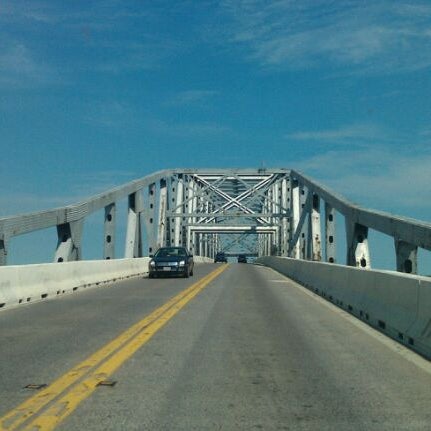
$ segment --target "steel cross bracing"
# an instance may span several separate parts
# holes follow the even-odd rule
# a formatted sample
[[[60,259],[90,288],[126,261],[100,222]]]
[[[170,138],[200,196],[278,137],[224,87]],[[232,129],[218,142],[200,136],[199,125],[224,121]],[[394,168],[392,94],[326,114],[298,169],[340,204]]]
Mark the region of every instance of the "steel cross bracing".
[[[52,228],[56,229],[57,241],[53,246],[53,261],[60,262],[82,259],[83,238],[85,223],[90,215],[99,213],[103,231],[102,258],[135,257],[151,254],[162,245],[184,245],[196,254],[212,258],[217,251],[241,251],[248,254],[289,256],[295,258],[337,262],[337,236],[336,221],[343,217],[345,226],[346,264],[370,269],[372,256],[368,239],[370,228],[393,237],[397,271],[417,273],[418,247],[431,251],[431,224],[420,221],[359,207],[316,181],[296,171],[287,169],[176,169],[160,171],[99,194],[76,204],[40,212],[0,218],[0,265],[6,265],[10,245],[14,237],[38,230]],[[124,235],[118,235],[119,226],[126,224]],[[120,236],[125,237],[125,243],[119,244]]]
[[[187,231],[185,242],[194,249],[195,236],[199,234],[198,241],[208,244],[208,238],[212,238],[210,255],[214,255],[217,249],[225,249],[224,243],[226,235],[246,234],[254,237],[255,250],[251,252],[257,254],[257,234],[272,235],[280,231],[281,220],[288,217],[289,211],[286,202],[283,206],[278,196],[272,196],[271,189],[279,185],[281,180],[286,178],[287,172],[256,173],[228,171],[216,174],[212,173],[184,175],[180,174],[170,180],[177,185],[177,196],[183,196],[182,200],[177,198],[166,216],[173,224],[180,225]],[[170,240],[173,245],[180,242],[171,236]],[[178,190],[178,187],[185,189],[188,193]],[[173,193],[176,187],[172,187]]]
[[[232,208],[237,208],[244,213],[244,215],[259,217],[258,221],[263,224],[268,224],[268,219],[262,217],[262,214],[256,214],[262,207],[263,200],[265,199],[264,192],[269,187],[274,176],[258,177],[247,178],[258,183],[251,185],[238,175],[225,176],[218,186],[217,180],[211,185],[211,177],[203,177],[195,176],[196,180],[208,186],[214,194],[218,195],[222,198],[221,202],[226,201],[212,213],[217,214],[221,212],[222,215],[230,214],[228,211]],[[204,222],[208,223],[213,221],[215,217],[207,217],[199,220],[199,222]],[[231,187],[226,191],[223,190],[230,181]],[[244,192],[240,193],[240,184],[245,188]],[[241,202],[246,200],[247,206]],[[265,187],[264,191],[260,190]],[[259,198],[260,202],[256,202]]]
[[[235,234],[230,236],[229,240],[225,242],[223,249],[227,256],[234,256],[240,254],[244,254],[247,256],[251,256],[253,257],[258,256],[257,251],[257,245],[256,240],[253,236],[246,234]]]

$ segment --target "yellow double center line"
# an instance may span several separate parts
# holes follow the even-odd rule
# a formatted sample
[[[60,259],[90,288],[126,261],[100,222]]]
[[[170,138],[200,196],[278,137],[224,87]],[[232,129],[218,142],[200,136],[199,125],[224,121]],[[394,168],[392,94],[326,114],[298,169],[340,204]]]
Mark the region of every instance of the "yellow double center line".
[[[46,431],[51,430],[69,415],[84,400],[91,395],[99,383],[105,380],[113,373],[191,300],[213,280],[225,270],[228,265],[223,265],[183,291],[146,317],[128,329],[123,333],[45,388],[8,413],[0,419],[0,431],[24,430],[29,431]]]

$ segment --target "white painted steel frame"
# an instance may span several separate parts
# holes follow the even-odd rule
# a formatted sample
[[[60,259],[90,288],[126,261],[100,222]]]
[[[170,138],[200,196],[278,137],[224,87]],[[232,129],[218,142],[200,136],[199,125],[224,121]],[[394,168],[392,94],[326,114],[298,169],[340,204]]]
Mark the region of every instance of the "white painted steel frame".
[[[41,212],[0,218],[0,265],[7,264],[8,245],[13,237],[42,229],[53,227],[57,229],[58,241],[54,256],[56,262],[82,259],[82,232],[85,218],[100,209],[104,209],[104,233],[103,256],[106,260],[115,258],[115,228],[117,221],[117,201],[127,197],[128,205],[125,257],[137,257],[143,254],[143,242],[141,224],[145,225],[145,236],[149,252],[167,243],[184,244],[195,251],[212,256],[223,244],[223,232],[247,232],[255,235],[259,255],[277,254],[316,260],[336,261],[336,239],[335,222],[337,214],[344,216],[347,245],[346,264],[367,268],[371,266],[368,232],[372,229],[393,237],[398,271],[417,273],[418,247],[431,251],[431,224],[378,211],[362,208],[301,173],[287,169],[177,169],[161,171],[131,182],[73,205]],[[325,206],[324,232],[322,236],[320,216],[321,200]]]

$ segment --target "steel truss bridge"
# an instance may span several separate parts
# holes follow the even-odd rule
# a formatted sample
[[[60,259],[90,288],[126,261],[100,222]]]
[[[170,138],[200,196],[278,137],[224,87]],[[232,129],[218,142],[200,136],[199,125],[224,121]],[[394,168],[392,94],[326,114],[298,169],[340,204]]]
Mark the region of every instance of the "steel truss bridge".
[[[419,249],[431,250],[431,224],[360,207],[303,174],[291,169],[174,169],[160,171],[65,207],[0,219],[0,344],[2,348],[0,375],[0,431],[38,430],[197,429],[314,429],[425,430],[430,429],[431,367],[431,277],[418,274]],[[195,254],[194,277],[173,280],[169,277],[149,278],[150,254],[163,245],[186,246]],[[39,230],[52,241],[52,262],[30,265],[10,264],[20,240],[15,237]],[[371,268],[375,254],[373,230],[393,238],[396,272]],[[240,253],[256,257],[255,265],[214,263],[212,259],[219,250],[231,258]],[[102,259],[87,260],[87,245],[97,246]],[[99,243],[92,240],[99,233]]]
[[[368,237],[370,228],[393,237],[397,271],[417,274],[418,247],[431,251],[431,224],[359,207],[321,184],[297,171],[288,169],[173,169],[157,172],[87,199],[76,204],[50,210],[0,219],[0,265],[6,265],[9,245],[15,236],[42,229],[56,227],[58,239],[53,255],[55,263],[82,259],[82,238],[85,219],[97,211],[104,210],[104,228],[103,259],[116,259],[117,205],[123,199],[127,199],[127,227],[123,258],[147,256],[163,245],[184,245],[195,254],[212,258],[220,249],[232,256],[239,252],[259,256],[277,255],[316,261],[336,262],[337,232],[335,224],[339,215],[344,217],[346,248],[346,265],[371,268],[371,261]]]

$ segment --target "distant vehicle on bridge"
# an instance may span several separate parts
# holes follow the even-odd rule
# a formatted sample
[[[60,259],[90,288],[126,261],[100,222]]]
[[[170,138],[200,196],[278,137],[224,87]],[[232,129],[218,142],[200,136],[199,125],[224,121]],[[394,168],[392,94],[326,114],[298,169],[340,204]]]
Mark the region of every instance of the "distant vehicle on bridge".
[[[149,263],[149,278],[153,278],[160,275],[167,276],[178,276],[186,278],[193,275],[194,262],[193,257],[185,247],[160,247],[154,255],[150,255],[151,259]]]
[[[225,252],[219,251],[221,252],[217,252],[214,259],[214,263],[222,262],[223,263],[227,263],[227,258]]]
[[[238,256],[238,260],[237,258],[238,263],[247,263],[247,258],[245,254],[241,254],[239,255]]]

